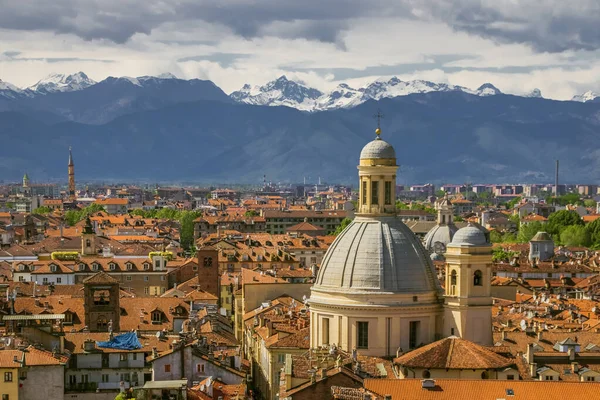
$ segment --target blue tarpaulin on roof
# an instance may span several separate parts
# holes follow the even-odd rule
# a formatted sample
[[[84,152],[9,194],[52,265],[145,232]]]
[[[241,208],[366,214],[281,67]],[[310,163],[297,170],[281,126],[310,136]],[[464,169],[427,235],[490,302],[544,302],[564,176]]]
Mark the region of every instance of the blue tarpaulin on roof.
[[[129,332],[131,333],[126,333],[116,336],[114,336],[112,340],[103,342],[96,342],[97,347],[102,348],[107,348],[127,350],[134,350],[143,348],[139,341],[135,332]]]

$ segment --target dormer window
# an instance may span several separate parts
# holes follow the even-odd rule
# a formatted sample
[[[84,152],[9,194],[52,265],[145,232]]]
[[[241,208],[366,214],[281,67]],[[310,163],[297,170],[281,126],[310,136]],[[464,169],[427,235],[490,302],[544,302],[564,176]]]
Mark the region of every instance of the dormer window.
[[[94,271],[98,271],[99,269],[99,264],[97,263],[93,263],[92,266],[92,270]]]
[[[151,313],[152,323],[158,323],[158,324],[162,323],[162,312],[157,310]]]
[[[50,271],[52,272],[56,272],[57,270],[57,266],[55,264],[51,264],[50,267]]]
[[[133,269],[133,264],[130,262],[129,261],[126,265],[126,269],[129,271]]]
[[[23,264],[19,264],[18,268],[20,272],[21,271],[24,271],[25,269],[25,265]]]
[[[110,270],[113,271],[116,269],[116,264],[114,263],[110,263],[109,266]]]
[[[84,263],[80,263],[79,266],[79,271],[84,271],[85,269],[85,265]]]
[[[145,270],[149,270],[150,266],[150,264],[146,262],[146,263],[143,264],[144,271]]]

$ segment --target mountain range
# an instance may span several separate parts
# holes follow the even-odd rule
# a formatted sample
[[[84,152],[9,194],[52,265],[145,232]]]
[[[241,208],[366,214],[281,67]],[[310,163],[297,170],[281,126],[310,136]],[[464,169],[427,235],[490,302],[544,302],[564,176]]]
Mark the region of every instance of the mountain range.
[[[561,159],[561,181],[600,182],[600,103],[592,96],[582,97],[581,101],[558,101],[542,98],[538,90],[522,97],[504,94],[489,83],[475,90],[424,81],[379,80],[358,90],[344,84],[327,94],[282,77],[262,87],[245,87],[229,96],[210,81],[178,79],[171,75],[111,78],[95,83],[81,73],[76,76],[52,76],[25,90],[0,81],[0,143],[7,144],[0,147],[0,179],[18,179],[27,171],[33,181],[66,177],[67,148],[73,145],[77,179],[220,182],[261,182],[264,174],[271,180],[295,181],[320,176],[331,182],[355,183],[357,158],[361,148],[374,137],[375,122],[371,117],[378,108],[384,113],[382,138],[395,146],[400,166],[399,183],[430,182],[552,182],[554,160]]]

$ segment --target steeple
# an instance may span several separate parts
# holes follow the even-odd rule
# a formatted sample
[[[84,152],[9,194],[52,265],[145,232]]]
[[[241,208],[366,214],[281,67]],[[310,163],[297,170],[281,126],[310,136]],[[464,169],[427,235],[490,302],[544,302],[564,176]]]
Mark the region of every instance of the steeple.
[[[358,168],[360,189],[359,200],[358,214],[367,215],[395,215],[395,188],[397,168],[395,150],[390,144],[381,139],[381,129],[379,126],[379,120],[382,115],[378,113],[378,128],[375,130],[376,138],[365,146],[362,150],[360,156],[360,160]]]
[[[23,179],[23,188],[28,188],[29,186],[29,178],[27,173],[25,173]]]
[[[71,201],[75,201],[76,199],[75,188],[75,182],[74,165],[72,155],[72,150],[70,146],[69,148],[69,152],[68,173],[68,180],[69,178],[68,186],[68,190],[69,200]]]
[[[447,193],[446,193],[443,198],[436,202],[437,216],[437,221],[438,225],[442,224],[448,224],[448,225],[453,223],[453,208]]]

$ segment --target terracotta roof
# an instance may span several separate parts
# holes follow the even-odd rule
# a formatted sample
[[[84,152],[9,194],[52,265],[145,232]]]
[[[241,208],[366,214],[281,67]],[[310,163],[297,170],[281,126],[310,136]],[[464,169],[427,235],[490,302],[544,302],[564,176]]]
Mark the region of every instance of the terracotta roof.
[[[422,388],[422,381],[418,379],[364,379],[364,388],[381,396],[391,395],[393,400],[455,400],[459,399],[480,400],[500,399],[523,400],[559,400],[568,399],[597,398],[600,391],[600,383],[590,382],[532,381],[482,380],[436,379],[434,387],[430,389]]]
[[[118,283],[118,281],[103,271],[99,271],[99,272],[89,277],[84,279],[83,282],[84,284],[89,283],[89,284],[108,283]]]
[[[286,229],[286,231],[290,232],[299,231],[323,231],[325,230],[307,222],[302,222]]]
[[[129,200],[125,198],[109,198],[105,199],[97,199],[94,203],[101,205],[127,205],[129,204]]]
[[[412,351],[394,359],[394,363],[400,365],[412,368],[443,369],[486,369],[501,368],[513,364],[513,361],[497,354],[481,346],[469,341],[456,337],[448,337]]]
[[[20,367],[20,363],[14,361],[15,355],[19,361],[22,359],[23,352],[25,355],[25,364],[28,366],[43,366],[62,365],[68,361],[66,357],[59,355],[55,358],[50,352],[38,349],[30,345],[25,352],[18,350],[0,350],[0,368],[16,368]]]

